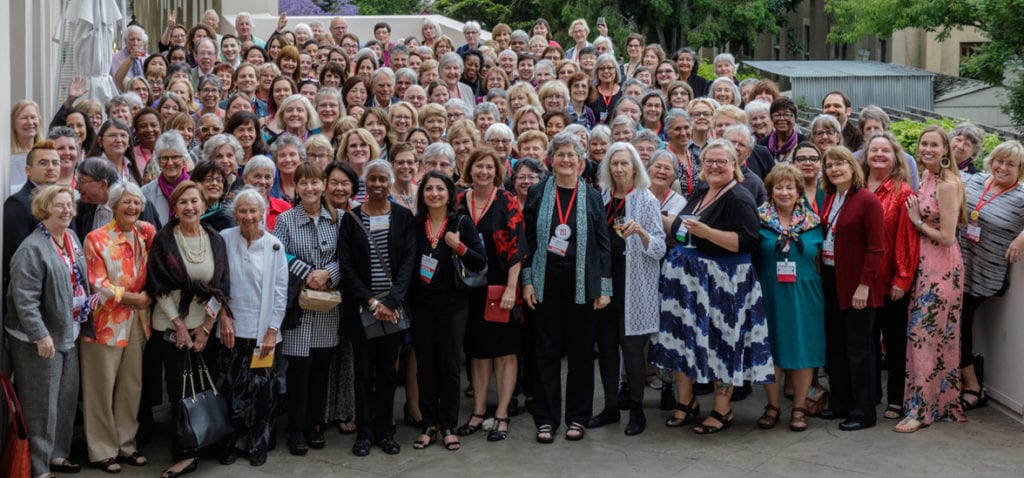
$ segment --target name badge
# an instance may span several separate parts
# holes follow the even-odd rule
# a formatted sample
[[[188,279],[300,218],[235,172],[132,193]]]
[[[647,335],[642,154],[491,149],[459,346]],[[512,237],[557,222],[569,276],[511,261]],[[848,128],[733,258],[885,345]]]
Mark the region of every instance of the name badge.
[[[564,257],[566,254],[569,244],[567,240],[552,236],[547,247],[548,251],[557,255]]]
[[[222,306],[220,301],[215,297],[211,297],[209,301],[206,303],[205,308],[210,317],[216,318]]]
[[[368,228],[372,231],[383,230],[389,228],[389,216],[383,215],[385,216],[371,216],[369,219],[370,227]]]
[[[967,226],[965,235],[967,239],[973,242],[978,243],[980,242],[981,234],[981,227],[975,223]]]
[[[822,259],[823,263],[830,266],[835,266],[834,255],[834,237],[829,237],[824,240],[823,244]]]
[[[599,122],[601,123],[605,123],[607,120],[608,116],[608,112],[604,111],[606,112],[601,112],[599,115]]]
[[[430,283],[434,275],[439,261],[435,258],[424,254],[421,259],[420,271],[419,274],[421,279],[426,283]]]
[[[796,279],[796,263],[787,261],[777,261],[777,280],[781,283],[795,283]]]

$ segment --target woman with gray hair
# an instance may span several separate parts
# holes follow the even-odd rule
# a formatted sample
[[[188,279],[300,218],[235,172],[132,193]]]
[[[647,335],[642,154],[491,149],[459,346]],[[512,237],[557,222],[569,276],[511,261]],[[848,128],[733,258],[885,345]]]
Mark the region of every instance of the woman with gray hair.
[[[282,100],[275,113],[272,123],[264,128],[266,143],[271,146],[283,133],[288,133],[303,140],[310,135],[320,133],[321,122],[317,113],[307,97],[301,94],[293,94]]]
[[[460,82],[464,67],[462,58],[456,52],[450,52],[441,56],[438,62],[438,68],[441,80],[446,84],[450,98],[462,100],[466,106],[468,115],[473,116],[476,101],[475,96],[470,86]]]
[[[730,104],[739,107],[742,101],[741,91],[732,78],[726,77],[717,77],[710,85],[708,90],[709,96],[722,105]]]
[[[955,127],[949,134],[952,159],[956,161],[957,167],[964,177],[981,172],[974,163],[981,151],[984,138],[983,132],[976,126],[968,122],[962,122]]]
[[[714,70],[716,77],[725,77],[730,79],[737,83],[735,77],[737,66],[735,57],[730,53],[721,53],[716,55],[713,61]],[[713,92],[710,86],[706,96],[711,96]]]
[[[142,186],[141,191],[147,201],[153,204],[161,223],[166,225],[171,217],[172,206],[169,199],[176,186],[182,182],[189,180],[190,176],[185,166],[189,153],[184,140],[177,131],[170,130],[160,135],[155,144],[154,159],[159,167],[159,174],[157,179]]]
[[[357,438],[351,450],[355,456],[368,456],[374,443],[389,455],[399,454],[400,446],[396,441],[393,417],[395,389],[397,384],[395,361],[404,334],[395,333],[369,338],[360,319],[361,311],[371,311],[376,321],[398,323],[402,305],[405,301],[418,259],[415,255],[416,244],[413,214],[406,208],[393,206],[388,197],[394,178],[393,168],[386,160],[376,159],[365,165],[363,179],[366,190],[366,202],[354,208],[342,217],[337,244],[337,261],[340,266],[343,295],[343,334],[351,339],[353,346],[355,375]]]
[[[286,201],[270,196],[269,192],[273,186],[277,168],[269,157],[262,155],[255,155],[246,164],[243,171],[243,178],[245,185],[255,188],[264,198],[268,205],[265,215],[265,225],[267,230],[273,230],[278,215],[290,209],[291,205]]]
[[[599,56],[596,62],[594,72],[594,79],[597,94],[592,102],[586,104],[591,108],[600,124],[607,124],[611,115],[623,94],[620,84],[622,83],[617,62],[612,55],[606,54]]]
[[[815,117],[810,124],[812,142],[819,148],[823,154],[827,150],[840,145],[842,141],[842,129],[838,121],[833,115],[822,114]]]
[[[282,133],[271,147],[271,156],[276,164],[277,172],[273,186],[269,192],[270,196],[291,203],[296,196],[296,186],[294,174],[299,165],[306,161],[306,149],[300,137],[287,133]]]
[[[645,383],[646,361],[644,353],[648,336],[658,330],[660,305],[658,289],[660,274],[660,261],[666,250],[665,236],[658,201],[649,190],[650,180],[635,148],[627,143],[615,143],[609,149],[600,167],[599,175],[611,246],[612,299],[610,305],[596,313],[596,330],[599,365],[605,400],[605,409],[589,421],[587,428],[597,427],[620,421],[616,398],[619,381],[620,346],[629,394],[630,419],[625,431],[626,435],[635,435],[643,432],[647,424],[642,402]]]
[[[239,176],[239,160],[244,157],[244,150],[240,143],[232,134],[220,134],[209,138],[203,148],[203,160],[217,162],[224,171],[228,185],[225,194],[225,199],[229,202],[244,186],[244,182]]]
[[[96,297],[88,295],[88,279],[86,275],[86,261],[77,238],[68,228],[76,212],[71,188],[55,185],[37,188],[31,207],[33,217],[40,222],[18,247],[11,259],[6,318],[4,328],[14,376],[24,378],[16,380],[14,388],[21,401],[27,435],[32,477],[52,477],[52,471],[77,473],[82,467],[69,462],[77,396],[79,387],[79,355],[76,343],[80,333],[95,338],[90,316],[91,306],[96,304]]]
[[[157,230],[151,224],[138,220],[146,201],[141,189],[133,183],[121,182],[110,187],[108,206],[115,216],[108,224],[89,233],[84,242],[89,281],[95,292],[105,298],[92,315],[97,338],[81,337],[80,359],[82,382],[83,415],[89,460],[107,472],[121,471],[117,461],[123,461],[134,466],[144,466],[148,460],[138,453],[134,437],[140,425],[137,419],[142,390],[143,350],[152,330],[148,310],[153,300],[143,288],[147,277],[146,269],[150,247]]]
[[[585,438],[585,426],[592,416],[593,396],[593,348],[595,333],[593,314],[609,304],[612,291],[611,249],[606,216],[600,194],[577,176],[585,150],[577,137],[567,133],[559,133],[552,140],[547,153],[555,175],[540,185],[531,188],[524,213],[528,256],[533,258],[522,271],[523,299],[527,306],[537,311],[534,333],[535,346],[536,382],[532,413],[537,430],[536,440],[541,443],[552,443],[561,412],[561,357],[564,349],[568,354],[565,406],[566,440],[575,441]]]

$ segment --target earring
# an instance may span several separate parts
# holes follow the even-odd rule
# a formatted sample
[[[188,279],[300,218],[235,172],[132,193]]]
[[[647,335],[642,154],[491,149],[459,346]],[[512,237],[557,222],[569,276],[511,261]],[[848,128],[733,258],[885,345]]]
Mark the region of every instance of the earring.
[[[940,162],[940,167],[944,169],[950,169],[951,167],[951,162],[949,158],[944,156]]]

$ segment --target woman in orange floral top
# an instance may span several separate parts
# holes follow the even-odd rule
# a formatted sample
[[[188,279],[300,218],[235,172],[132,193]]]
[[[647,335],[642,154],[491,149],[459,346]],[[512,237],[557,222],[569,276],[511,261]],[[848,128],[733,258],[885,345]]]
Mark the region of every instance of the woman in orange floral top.
[[[145,199],[139,187],[128,182],[111,187],[108,204],[115,214],[112,221],[88,234],[85,243],[89,282],[95,293],[106,299],[93,314],[97,339],[82,338],[80,354],[85,432],[88,444],[89,460],[108,472],[120,471],[118,460],[134,466],[144,466],[147,459],[138,453],[134,439],[138,426],[137,416],[141,392],[143,348],[151,332],[149,312],[151,298],[144,290],[148,252],[155,234],[154,225],[137,220],[144,207]]]

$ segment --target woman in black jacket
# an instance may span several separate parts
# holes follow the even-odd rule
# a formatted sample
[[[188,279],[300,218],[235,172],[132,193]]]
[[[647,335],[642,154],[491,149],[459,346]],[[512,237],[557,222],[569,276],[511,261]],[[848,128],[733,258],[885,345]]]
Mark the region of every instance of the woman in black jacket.
[[[338,239],[338,257],[342,273],[343,303],[343,330],[352,340],[354,356],[357,438],[352,450],[356,456],[367,456],[374,442],[385,452],[392,455],[400,452],[400,446],[394,439],[393,407],[397,376],[395,365],[402,334],[395,333],[367,339],[359,313],[366,308],[381,322],[398,322],[400,307],[404,304],[417,260],[414,217],[408,209],[393,206],[387,199],[395,177],[391,164],[378,158],[365,165],[363,178],[366,189],[366,202],[347,213],[342,219]]]
[[[414,278],[411,285],[412,309],[416,314],[412,335],[417,359],[417,379],[419,386],[419,407],[423,415],[423,433],[414,443],[414,448],[421,449],[433,444],[435,431],[440,429],[445,448],[455,450],[460,448],[459,438],[453,432],[456,425],[460,398],[460,360],[462,356],[462,344],[468,312],[468,290],[459,287],[453,259],[457,256],[468,270],[478,273],[487,267],[486,253],[473,221],[457,208],[455,185],[449,177],[438,171],[431,171],[421,179],[417,201],[417,225],[423,228],[416,231],[417,252],[415,256],[420,262],[418,278]]]

